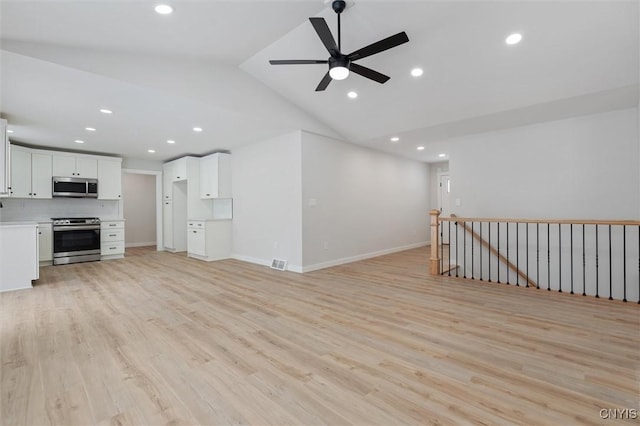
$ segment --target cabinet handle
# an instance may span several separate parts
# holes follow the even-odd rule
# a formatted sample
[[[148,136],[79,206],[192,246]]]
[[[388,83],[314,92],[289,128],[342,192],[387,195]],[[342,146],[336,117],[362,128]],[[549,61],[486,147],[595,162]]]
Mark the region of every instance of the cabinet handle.
[[[109,234],[110,237],[114,237],[118,235],[116,234]]]
[[[177,179],[180,179],[180,176],[177,176]]]
[[[122,195],[118,195],[118,198],[122,197],[120,196]]]
[[[33,196],[36,196],[38,194],[34,193],[33,192]]]
[[[112,250],[116,250],[118,248],[116,247],[111,247],[108,249]]]
[[[211,195],[207,193],[206,196],[210,196]]]
[[[193,233],[197,233],[197,231],[192,231]]]
[[[40,235],[42,235],[42,232],[40,231],[37,233]]]
[[[116,224],[109,224],[109,226],[114,227],[112,226],[116,226]]]

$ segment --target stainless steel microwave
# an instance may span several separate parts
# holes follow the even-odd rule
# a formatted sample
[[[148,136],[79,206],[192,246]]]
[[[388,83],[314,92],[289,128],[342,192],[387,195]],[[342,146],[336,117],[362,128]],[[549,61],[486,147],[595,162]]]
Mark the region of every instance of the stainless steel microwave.
[[[88,198],[98,198],[98,179],[92,179],[72,177],[53,177],[52,182],[52,197],[65,197]]]

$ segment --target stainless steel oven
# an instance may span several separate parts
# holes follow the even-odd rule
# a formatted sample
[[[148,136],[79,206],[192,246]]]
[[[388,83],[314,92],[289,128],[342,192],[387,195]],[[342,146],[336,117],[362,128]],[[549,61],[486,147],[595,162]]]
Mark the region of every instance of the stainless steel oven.
[[[101,243],[100,240],[100,220],[97,218],[52,218],[53,222],[53,264],[57,265],[100,260]]]

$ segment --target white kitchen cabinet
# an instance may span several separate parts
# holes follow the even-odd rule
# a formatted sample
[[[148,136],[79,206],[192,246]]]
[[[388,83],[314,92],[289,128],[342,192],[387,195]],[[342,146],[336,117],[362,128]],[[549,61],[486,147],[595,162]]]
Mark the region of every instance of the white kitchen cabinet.
[[[7,128],[8,122],[4,119],[0,119],[0,197],[5,197],[9,196],[10,177],[10,149]]]
[[[52,198],[52,155],[24,147],[12,145],[11,150],[11,179],[12,183],[10,191],[10,196],[16,198]]]
[[[67,154],[57,154],[53,156],[53,176],[60,177],[80,177],[98,179],[98,168],[96,159],[82,156],[74,156]]]
[[[189,220],[187,225],[188,235],[188,256],[200,260],[211,261],[230,258],[231,248],[231,220],[200,219]]]
[[[123,258],[125,251],[125,239],[124,220],[110,220],[108,221],[101,221],[101,230],[100,234],[101,244],[101,260],[105,260]]]
[[[52,223],[48,222],[38,223],[39,232],[38,230],[39,240],[39,261],[40,265],[51,265],[53,258],[53,248]]]
[[[188,179],[187,160],[190,157],[185,157],[163,164],[163,200],[171,200],[173,197],[172,188],[173,190],[172,184],[175,182],[182,181]]]
[[[231,158],[230,154],[220,153],[216,153],[200,158],[200,198],[204,199],[221,198],[231,198]]]
[[[122,175],[121,158],[110,160],[112,159],[98,160],[98,198],[105,200],[121,200],[122,184]]]
[[[10,193],[11,197],[20,198],[31,198],[32,193],[31,190],[31,149],[13,145],[10,152],[12,165],[11,170],[11,180]]]
[[[0,223],[0,291],[16,290],[28,288],[32,288],[32,280],[37,280],[39,277],[39,251],[38,224],[26,222],[24,223]]]
[[[175,250],[173,234],[173,202],[170,200],[164,200],[163,205],[163,244],[164,248],[170,251],[174,251]]]
[[[38,152],[36,151],[32,151],[31,156],[32,172],[31,176],[32,198],[47,199],[52,198],[52,155]]]

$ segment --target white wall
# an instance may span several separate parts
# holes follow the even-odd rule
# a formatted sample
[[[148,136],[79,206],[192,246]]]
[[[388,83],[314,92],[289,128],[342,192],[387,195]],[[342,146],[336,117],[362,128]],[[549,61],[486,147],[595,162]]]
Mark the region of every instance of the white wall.
[[[119,209],[119,201],[114,201],[90,199],[61,198],[45,199],[16,199],[4,198],[0,200],[4,207],[0,209],[0,221],[48,221],[53,217],[98,217],[103,220],[120,218]]]
[[[143,174],[124,173],[122,177],[123,203],[123,207],[125,222],[125,245],[129,247],[155,245],[156,241],[156,176]]]
[[[429,166],[423,163],[408,160],[315,134],[302,132],[302,183],[303,263],[305,271],[426,244],[429,237],[428,219],[429,201]]]
[[[459,216],[480,217],[596,219],[640,219],[640,147],[638,131],[638,109],[632,108],[464,137],[450,141],[450,174],[452,181],[451,210]],[[456,199],[460,199],[461,205],[456,207]]]
[[[232,186],[234,200],[233,205],[233,234],[232,257],[260,264],[269,264],[274,257],[288,260],[288,269],[301,272],[302,264],[301,172],[301,136],[299,131],[242,147],[233,151]]]

